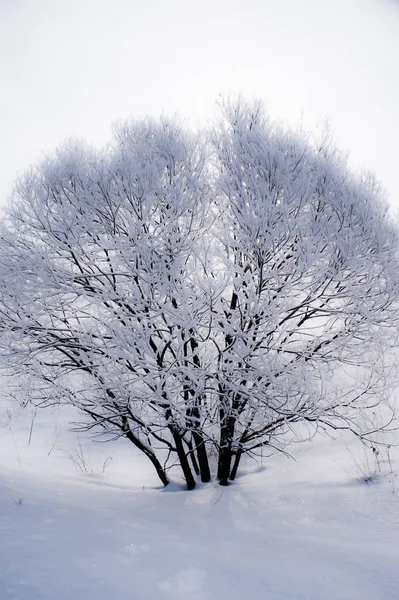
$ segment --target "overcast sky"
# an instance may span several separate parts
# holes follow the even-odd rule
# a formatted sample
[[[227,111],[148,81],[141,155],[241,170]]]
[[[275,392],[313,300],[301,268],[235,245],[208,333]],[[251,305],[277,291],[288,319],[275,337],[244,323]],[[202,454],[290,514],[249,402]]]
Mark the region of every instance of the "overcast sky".
[[[176,112],[194,123],[215,113],[215,101],[220,94],[255,96],[264,99],[272,115],[294,123],[303,116],[304,124],[313,126],[328,116],[339,145],[350,152],[352,164],[374,170],[387,188],[392,206],[399,211],[399,0],[27,0],[0,0],[0,64],[1,74],[0,115],[0,206],[9,195],[16,176],[71,134],[99,144],[107,140],[112,122],[128,116],[170,114]]]

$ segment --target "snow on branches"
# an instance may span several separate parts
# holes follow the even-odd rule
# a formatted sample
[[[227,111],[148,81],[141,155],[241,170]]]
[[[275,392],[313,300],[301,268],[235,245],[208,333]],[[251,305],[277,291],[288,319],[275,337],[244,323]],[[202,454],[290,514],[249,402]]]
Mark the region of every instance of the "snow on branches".
[[[302,422],[312,428],[348,429],[366,441],[393,419],[385,398],[387,365],[385,355],[392,345],[397,321],[398,237],[376,183],[370,176],[359,180],[349,172],[343,158],[328,138],[319,145],[270,121],[259,105],[225,104],[219,124],[198,136],[184,131],[175,120],[127,122],[116,127],[113,143],[100,153],[76,143],[68,143],[19,181],[1,231],[1,342],[3,363],[14,371],[34,403],[66,402],[74,405],[89,417],[84,426],[128,438],[153,464],[163,484],[168,484],[168,466],[177,460],[190,490],[198,477],[209,482],[214,470],[222,486],[235,478],[243,453],[255,453],[263,447],[283,448],[289,431],[303,432]]]

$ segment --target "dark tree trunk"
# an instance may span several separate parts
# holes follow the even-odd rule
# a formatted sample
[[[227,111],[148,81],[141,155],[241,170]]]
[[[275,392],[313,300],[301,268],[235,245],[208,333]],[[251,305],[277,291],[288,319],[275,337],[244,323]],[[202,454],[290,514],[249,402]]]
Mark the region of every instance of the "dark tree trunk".
[[[218,471],[217,475],[220,485],[227,486],[230,474],[232,455],[232,445],[234,434],[235,420],[231,415],[223,419],[221,426],[220,445],[219,452]]]
[[[189,408],[187,412],[189,426],[192,431],[192,433],[196,449],[200,473],[202,482],[210,482],[211,476],[205,442],[201,431],[200,414],[201,396],[196,399],[194,405]],[[192,360],[196,368],[200,369],[201,365],[199,357],[196,351],[198,348],[198,343],[193,336],[193,332],[191,329],[190,334],[191,336],[189,341],[191,348],[192,356]],[[186,389],[186,401],[188,402],[190,396],[196,395],[189,385]],[[184,351],[186,357],[187,355],[187,344],[184,344]],[[189,366],[187,362],[185,366]]]
[[[167,476],[165,470],[155,455],[155,453],[149,449],[147,445],[143,444],[132,432],[129,428],[128,424],[127,419],[123,426],[124,434],[126,438],[130,441],[140,450],[147,456],[152,463],[157,473],[159,478],[165,487],[168,485],[169,481]]]
[[[195,480],[190,467],[187,455],[184,449],[182,437],[174,425],[170,425],[169,428],[172,434],[175,443],[176,449],[181,467],[186,481],[187,489],[191,490],[195,488]]]
[[[220,485],[227,486],[230,472],[231,458],[231,448],[227,447],[223,447],[225,448],[220,448],[219,456],[218,469],[218,477]]]
[[[159,478],[165,487],[166,486],[167,486],[169,482],[165,470],[160,463],[154,454],[152,454],[144,452],[148,457],[152,463],[154,467],[155,468]]]
[[[190,456],[194,471],[196,475],[200,475],[200,470],[195,454],[195,452],[193,444],[191,440],[190,440],[186,442],[188,447]]]
[[[234,480],[236,477],[239,466],[240,461],[243,453],[243,450],[239,449],[236,454],[233,466],[231,470],[230,476],[230,480]]]
[[[200,472],[201,477],[201,481],[205,483],[211,481],[211,476],[208,458],[207,454],[206,447],[203,437],[198,431],[193,431],[193,436],[196,447],[197,454]]]

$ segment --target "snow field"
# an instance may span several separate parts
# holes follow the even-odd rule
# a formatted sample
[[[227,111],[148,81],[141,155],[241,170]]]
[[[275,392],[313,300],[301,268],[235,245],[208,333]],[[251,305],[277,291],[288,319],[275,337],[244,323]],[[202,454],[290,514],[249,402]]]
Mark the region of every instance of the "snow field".
[[[388,471],[366,484],[361,478],[373,469],[372,456],[367,467],[361,448],[351,446],[351,455],[346,448],[348,440],[343,438],[336,443],[323,439],[294,447],[296,462],[280,455],[265,459],[262,466],[247,460],[245,473],[230,487],[222,488],[215,483],[200,485],[192,492],[186,492],[178,472],[171,472],[175,482],[162,491],[150,466],[122,440],[105,444],[94,443],[88,436],[69,432],[66,424],[71,415],[66,410],[40,411],[36,415],[29,444],[32,414],[28,407],[19,415],[2,412],[0,482],[0,599],[5,600],[106,600],[114,596],[121,600],[190,599],[347,600],[397,600],[399,596],[399,483],[395,484],[396,454],[391,453],[392,473]],[[86,471],[78,466],[79,455],[84,462]]]

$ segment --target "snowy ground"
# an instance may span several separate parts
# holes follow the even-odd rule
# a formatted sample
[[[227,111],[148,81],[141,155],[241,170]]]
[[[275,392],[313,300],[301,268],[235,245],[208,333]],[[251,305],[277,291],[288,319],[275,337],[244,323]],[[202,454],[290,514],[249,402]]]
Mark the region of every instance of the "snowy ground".
[[[31,410],[27,409],[21,417],[2,411],[0,417],[0,600],[153,600],[157,599],[220,600],[399,600],[399,481],[394,481],[399,460],[392,454],[392,471],[371,484],[358,479],[369,472],[361,448],[351,447],[356,459],[348,453],[344,438],[334,445],[327,439],[295,447],[296,462],[279,455],[269,459],[258,470],[254,463],[248,463],[248,471],[226,490],[215,484],[199,486],[193,493],[184,491],[175,473],[176,482],[163,491],[144,459],[136,457],[129,443],[100,444],[68,432],[63,411],[52,414],[40,412],[35,419],[29,445]],[[373,460],[370,456],[369,465],[373,471]]]

